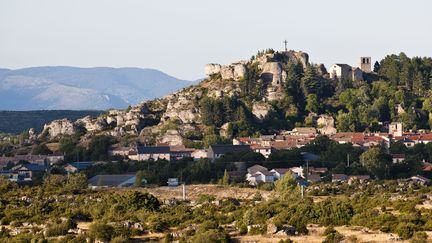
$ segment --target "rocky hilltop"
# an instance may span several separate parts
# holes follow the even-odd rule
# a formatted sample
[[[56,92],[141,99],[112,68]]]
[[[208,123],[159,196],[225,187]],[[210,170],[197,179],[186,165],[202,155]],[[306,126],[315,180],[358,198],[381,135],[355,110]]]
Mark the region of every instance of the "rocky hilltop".
[[[228,65],[212,64],[207,64],[204,71],[208,77],[198,84],[180,90],[164,97],[140,103],[126,110],[110,110],[96,118],[85,117],[74,121],[64,120],[57,120],[45,125],[40,136],[46,136],[51,140],[66,135],[71,135],[79,130],[84,131],[87,137],[99,134],[111,135],[118,138],[127,136],[146,143],[168,143],[175,145],[183,144],[187,140],[202,140],[207,133],[225,136],[230,136],[227,130],[233,130],[231,123],[238,122],[239,118],[234,115],[245,113],[251,124],[259,124],[263,122],[278,109],[276,103],[286,100],[286,82],[290,65],[304,73],[310,66],[308,53],[292,51],[277,52],[269,50],[259,53],[250,59],[233,63]],[[233,104],[233,117],[229,118],[225,116],[221,121],[209,121],[208,101],[210,104],[210,112],[218,102],[225,101]],[[318,73],[326,72],[320,65],[312,68]]]

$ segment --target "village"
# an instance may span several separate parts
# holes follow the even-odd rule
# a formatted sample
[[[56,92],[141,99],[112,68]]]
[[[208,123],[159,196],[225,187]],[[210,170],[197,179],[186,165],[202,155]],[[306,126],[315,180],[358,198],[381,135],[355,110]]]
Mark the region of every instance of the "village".
[[[271,135],[262,135],[258,137],[238,137],[233,139],[231,144],[218,144],[212,145],[207,149],[199,149],[189,148],[180,145],[172,146],[168,144],[158,144],[154,146],[114,147],[107,152],[112,157],[122,158],[121,163],[129,163],[135,161],[168,161],[172,163],[184,159],[191,159],[195,161],[206,159],[213,162],[227,154],[245,153],[252,152],[261,154],[263,158],[268,159],[276,151],[298,149],[313,142],[318,136],[325,136],[339,144],[350,144],[354,147],[364,150],[374,147],[384,148],[391,157],[393,164],[401,164],[405,159],[405,154],[391,154],[389,150],[391,143],[401,143],[407,148],[411,148],[418,144],[429,144],[432,140],[432,133],[422,132],[404,132],[402,123],[396,122],[389,124],[387,133],[360,133],[348,132],[338,133],[334,127],[334,121],[332,117],[327,115],[321,115],[316,121],[318,129],[314,127],[297,127],[292,130]],[[320,156],[303,150],[302,155],[304,163],[294,167],[284,168],[273,164],[271,169],[258,164],[252,164],[247,161],[234,161],[235,169],[227,172],[231,179],[245,182],[251,186],[255,186],[265,183],[273,183],[285,175],[289,171],[300,181],[307,183],[316,183],[321,181],[340,182],[348,182],[354,180],[365,181],[375,179],[367,174],[348,175],[337,173],[328,174],[332,168],[308,166],[311,162],[320,160]],[[0,156],[0,175],[11,181],[19,183],[31,183],[35,176],[41,177],[52,170],[63,170],[66,174],[84,172],[94,165],[107,163],[104,161],[77,161],[65,163],[63,154],[59,153],[48,155],[17,155],[13,157]],[[89,187],[130,187],[134,185],[136,180],[135,172],[125,174],[98,174],[88,180]],[[430,179],[420,175],[414,175],[409,179],[425,184],[430,184]],[[177,186],[182,183],[181,178],[168,178],[167,186]],[[421,161],[424,173],[432,170],[432,164],[428,161]],[[283,158],[288,161],[293,158]],[[347,162],[349,167],[349,156]],[[252,166],[246,167],[247,164]]]

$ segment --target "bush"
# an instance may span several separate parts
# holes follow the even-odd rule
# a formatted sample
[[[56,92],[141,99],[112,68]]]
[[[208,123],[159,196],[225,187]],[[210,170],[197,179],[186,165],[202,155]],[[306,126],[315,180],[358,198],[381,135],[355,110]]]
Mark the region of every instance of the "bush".
[[[411,243],[427,243],[428,241],[428,236],[425,232],[421,231],[417,232],[416,231],[413,235],[412,240],[411,238]]]
[[[401,237],[405,239],[408,239],[412,237],[414,233],[417,226],[412,223],[406,223],[400,222],[402,223],[399,223],[395,230],[397,234]]]
[[[107,241],[111,240],[112,236],[113,238],[114,231],[114,227],[112,227],[112,226],[102,222],[96,222],[92,224],[91,224],[89,228],[89,235],[93,238],[98,240]]]

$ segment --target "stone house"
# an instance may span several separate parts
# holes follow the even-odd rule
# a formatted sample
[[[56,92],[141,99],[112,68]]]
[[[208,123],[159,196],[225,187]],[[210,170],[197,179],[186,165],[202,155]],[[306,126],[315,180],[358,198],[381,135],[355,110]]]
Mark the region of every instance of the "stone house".
[[[333,64],[329,69],[329,74],[331,79],[338,80],[340,80],[362,81],[363,79],[363,72],[360,68],[354,67],[354,68],[347,64]]]

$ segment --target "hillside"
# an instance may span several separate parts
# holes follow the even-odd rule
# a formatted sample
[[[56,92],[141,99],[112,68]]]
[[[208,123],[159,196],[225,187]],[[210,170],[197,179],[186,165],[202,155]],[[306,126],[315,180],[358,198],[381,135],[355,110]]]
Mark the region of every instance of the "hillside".
[[[409,58],[404,54],[388,56],[374,65],[375,72],[350,67],[353,76],[335,77],[336,71],[329,71],[322,65],[310,64],[308,54],[294,51],[280,52],[268,50],[258,53],[250,59],[228,65],[210,64],[205,67],[207,78],[199,83],[158,99],[143,102],[127,110],[110,110],[107,114],[96,119],[86,119],[73,123],[69,121],[56,121],[47,126],[46,131],[50,138],[63,136],[61,126],[74,127],[85,127],[89,136],[104,134],[120,138],[126,136],[131,140],[137,140],[150,144],[158,142],[175,145],[182,144],[193,147],[205,147],[211,144],[223,142],[237,136],[252,136],[256,134],[271,134],[301,126],[314,126],[317,115],[326,114],[336,119],[336,127],[339,132],[358,131],[381,131],[386,129],[386,124],[395,121],[403,122],[405,129],[430,129],[431,122],[429,113],[432,112],[431,88],[432,58]]]
[[[151,69],[129,68],[110,68],[106,67],[84,68],[58,66],[56,67],[36,67],[13,70],[0,69],[0,110],[98,110],[102,110],[110,108],[125,108],[132,104],[162,96],[192,84],[192,82],[178,79],[157,70]]]

